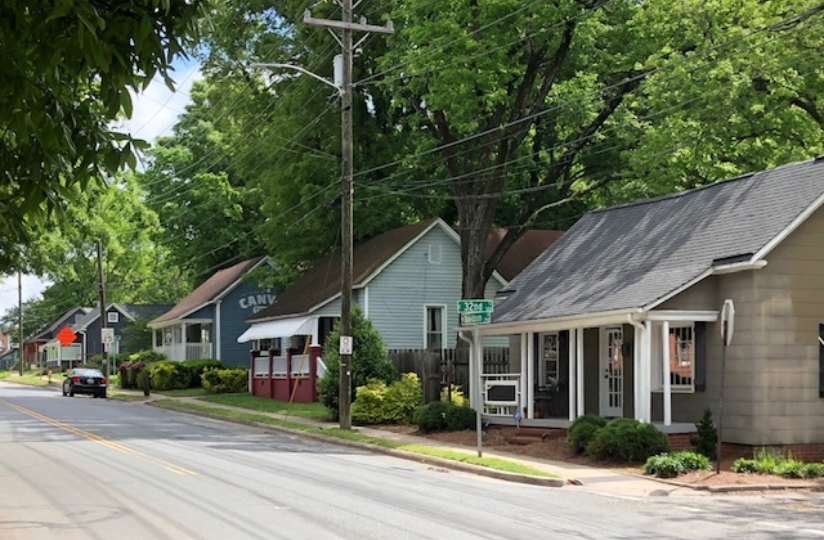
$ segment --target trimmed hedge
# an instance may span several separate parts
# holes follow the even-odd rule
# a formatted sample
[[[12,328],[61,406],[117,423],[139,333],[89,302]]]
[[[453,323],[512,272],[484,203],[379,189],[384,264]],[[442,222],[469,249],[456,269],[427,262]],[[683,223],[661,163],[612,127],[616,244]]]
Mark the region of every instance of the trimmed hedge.
[[[682,451],[673,453],[664,453],[648,458],[643,467],[643,473],[662,478],[674,478],[689,471],[700,470],[710,470],[710,463],[707,457],[699,453],[691,451]]]
[[[474,410],[468,406],[463,406],[457,405],[452,402],[445,402],[439,401],[420,406],[415,411],[412,421],[413,424],[417,425],[420,431],[426,433],[445,430],[454,431],[461,431],[475,428],[476,414]]]
[[[178,362],[171,361],[155,362],[144,368],[148,370],[152,389],[160,391],[167,390],[173,390],[189,388],[191,381],[191,373],[189,369]]]
[[[584,453],[588,444],[592,441],[597,431],[607,425],[607,421],[598,415],[588,414],[575,419],[570,426],[568,431],[567,448],[572,452],[578,454]]]
[[[226,369],[208,369],[204,371],[201,377],[203,387],[207,393],[217,394],[222,393],[239,393],[248,391],[248,370],[244,368],[230,368]]]
[[[669,451],[667,436],[653,425],[626,418],[617,418],[598,430],[586,448],[586,454],[605,460],[635,462],[642,462],[655,455]]]
[[[191,379],[190,384],[190,388],[198,388],[202,386],[202,374],[208,369],[219,369],[223,368],[221,361],[214,359],[197,359],[180,362],[180,364],[189,370]]]

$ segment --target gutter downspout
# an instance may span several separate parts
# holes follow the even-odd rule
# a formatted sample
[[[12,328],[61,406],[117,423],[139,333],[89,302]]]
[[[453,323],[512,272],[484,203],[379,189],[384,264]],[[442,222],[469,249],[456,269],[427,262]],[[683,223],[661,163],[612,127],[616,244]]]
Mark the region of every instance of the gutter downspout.
[[[633,379],[634,415],[636,420],[643,421],[644,417],[644,412],[642,409],[642,394],[640,386],[641,382],[641,365],[643,357],[643,338],[646,328],[644,325],[634,320],[631,315],[627,315],[627,321],[635,328],[634,343],[633,366]]]
[[[481,362],[475,362],[475,356],[480,357],[479,351],[480,341],[477,326],[472,332],[472,338],[471,340],[464,336],[463,331],[458,331],[458,337],[470,345],[469,353],[470,381],[470,396],[474,398],[474,405],[476,413],[476,439],[477,453],[478,457],[482,457],[482,410],[483,410],[481,386],[482,379],[480,370],[481,366]]]
[[[213,329],[214,337],[214,345],[215,347],[214,358],[221,361],[221,335],[222,331],[221,324],[221,313],[222,299],[216,302],[216,307],[215,328]]]

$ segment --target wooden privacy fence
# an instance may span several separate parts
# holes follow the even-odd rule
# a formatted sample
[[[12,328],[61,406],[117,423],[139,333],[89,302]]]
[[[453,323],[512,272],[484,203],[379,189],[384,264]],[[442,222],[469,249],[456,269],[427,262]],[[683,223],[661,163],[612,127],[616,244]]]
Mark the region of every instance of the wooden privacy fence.
[[[428,403],[439,399],[441,389],[449,383],[451,367],[451,381],[453,385],[459,385],[466,396],[469,383],[469,366],[468,349],[445,349],[437,351],[416,349],[391,349],[387,351],[390,359],[399,374],[413,372],[417,374],[421,382],[424,396],[424,402]],[[488,374],[509,373],[509,348],[502,347],[496,348],[489,347],[484,348],[483,373]]]

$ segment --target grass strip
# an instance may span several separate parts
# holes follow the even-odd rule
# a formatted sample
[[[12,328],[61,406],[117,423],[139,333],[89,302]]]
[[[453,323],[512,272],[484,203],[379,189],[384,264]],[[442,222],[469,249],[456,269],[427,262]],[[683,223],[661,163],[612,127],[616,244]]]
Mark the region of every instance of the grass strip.
[[[157,394],[170,397],[197,397],[206,395],[206,391],[202,388],[186,388],[188,389],[167,390],[159,391],[155,391]]]
[[[291,407],[287,402],[257,397],[244,392],[237,394],[226,394],[208,395],[200,398],[205,401],[259,411],[275,413],[298,417],[321,420],[330,419],[330,412],[320,403],[292,403]]]
[[[307,432],[315,433],[330,437],[369,444],[385,448],[404,450],[413,453],[476,465],[495,470],[539,477],[556,478],[556,475],[503,459],[491,457],[479,457],[467,453],[415,444],[407,444],[392,440],[364,435],[352,430],[343,430],[339,428],[321,428],[262,415],[211,407],[192,403],[186,403],[173,400],[157,400],[157,404],[168,407],[201,412],[269,425],[274,425]]]

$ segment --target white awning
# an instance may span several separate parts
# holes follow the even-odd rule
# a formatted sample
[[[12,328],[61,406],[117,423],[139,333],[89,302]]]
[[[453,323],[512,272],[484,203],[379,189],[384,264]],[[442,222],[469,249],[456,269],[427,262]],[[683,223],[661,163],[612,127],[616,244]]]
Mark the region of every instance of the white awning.
[[[254,340],[276,338],[290,337],[296,335],[311,335],[313,330],[314,321],[314,317],[297,317],[293,318],[255,323],[236,340],[240,343],[246,343]]]

